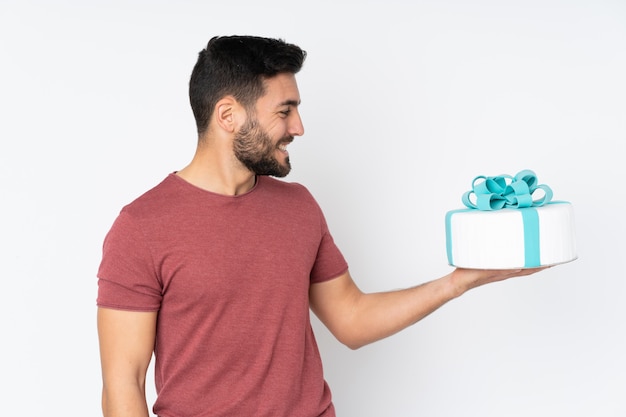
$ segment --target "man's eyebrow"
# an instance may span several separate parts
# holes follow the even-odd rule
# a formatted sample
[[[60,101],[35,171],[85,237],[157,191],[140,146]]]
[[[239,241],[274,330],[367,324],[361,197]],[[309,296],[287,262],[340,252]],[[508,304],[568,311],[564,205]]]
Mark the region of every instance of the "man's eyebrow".
[[[299,100],[288,99],[290,100],[286,100],[280,103],[279,102],[279,106],[286,106],[284,105],[291,106],[299,106],[301,103],[301,101]]]

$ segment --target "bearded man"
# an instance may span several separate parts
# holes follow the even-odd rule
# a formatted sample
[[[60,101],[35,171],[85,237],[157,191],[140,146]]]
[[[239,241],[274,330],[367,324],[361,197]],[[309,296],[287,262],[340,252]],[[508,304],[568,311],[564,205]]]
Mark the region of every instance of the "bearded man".
[[[401,331],[472,287],[536,271],[477,271],[458,269],[443,277],[412,288],[381,293],[362,293],[351,278],[346,261],[333,241],[320,207],[304,186],[273,178],[286,176],[291,169],[287,146],[305,131],[298,108],[301,100],[295,77],[307,56],[299,47],[280,40],[248,36],[214,37],[200,53],[190,79],[189,93],[198,133],[196,154],[185,168],[167,175],[162,182],[123,208],[105,238],[98,276],[98,325],[103,382],[102,406],[104,416],[148,416],[145,394],[146,372],[154,353],[157,398],[152,410],[160,417],[208,416],[335,417],[330,389],[324,379],[320,356],[309,320],[312,310],[339,341],[354,349]]]

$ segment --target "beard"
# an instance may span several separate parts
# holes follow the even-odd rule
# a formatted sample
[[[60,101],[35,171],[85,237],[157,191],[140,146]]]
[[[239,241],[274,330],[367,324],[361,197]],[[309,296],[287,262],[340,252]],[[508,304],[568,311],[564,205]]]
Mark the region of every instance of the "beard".
[[[249,118],[235,135],[234,140],[234,152],[237,159],[251,171],[258,175],[266,175],[278,177],[284,177],[290,172],[291,168],[289,157],[286,157],[285,163],[281,164],[274,155],[279,144],[292,142],[293,137],[286,137],[274,144],[270,137],[259,125],[257,120]]]

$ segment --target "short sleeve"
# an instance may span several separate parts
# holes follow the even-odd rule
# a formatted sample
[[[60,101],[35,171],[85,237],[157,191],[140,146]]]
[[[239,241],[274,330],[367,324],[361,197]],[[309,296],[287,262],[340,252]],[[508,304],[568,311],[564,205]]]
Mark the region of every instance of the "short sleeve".
[[[157,311],[160,307],[162,296],[162,286],[152,258],[147,240],[140,227],[139,222],[126,212],[122,211],[104,239],[102,260],[98,272],[98,287],[97,306],[125,310],[146,311]]]
[[[320,209],[322,236],[316,259],[311,274],[311,283],[318,283],[330,280],[339,276],[348,270],[348,265],[340,250],[335,243],[329,230],[325,219]]]

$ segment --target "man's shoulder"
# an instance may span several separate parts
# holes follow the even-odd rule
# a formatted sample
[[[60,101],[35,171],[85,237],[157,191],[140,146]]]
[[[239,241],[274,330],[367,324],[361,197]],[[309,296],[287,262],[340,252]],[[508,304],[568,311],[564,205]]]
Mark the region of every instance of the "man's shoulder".
[[[170,174],[159,183],[136,198],[124,207],[122,210],[128,213],[136,215],[144,215],[148,213],[153,213],[169,206],[168,202],[176,201],[176,195],[179,191],[172,173]]]

